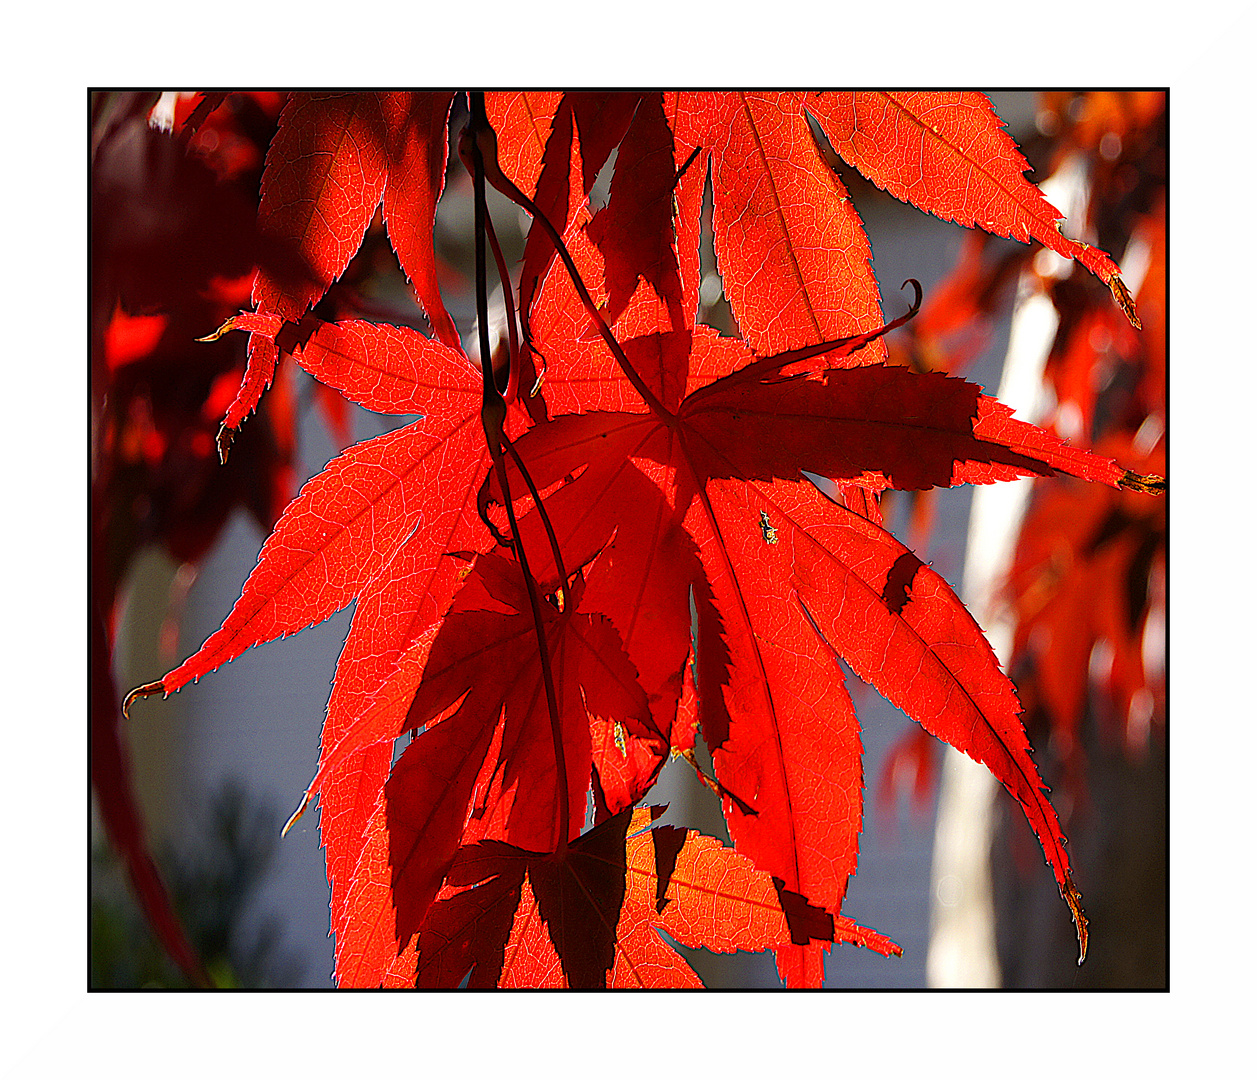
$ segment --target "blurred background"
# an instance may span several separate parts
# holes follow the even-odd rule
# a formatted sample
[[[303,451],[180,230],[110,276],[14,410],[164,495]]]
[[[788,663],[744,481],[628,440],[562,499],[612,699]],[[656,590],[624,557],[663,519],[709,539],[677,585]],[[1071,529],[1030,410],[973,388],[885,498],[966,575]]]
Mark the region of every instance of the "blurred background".
[[[280,840],[279,831],[315,772],[323,713],[352,610],[247,654],[164,702],[153,698],[124,722],[117,706],[127,690],[166,673],[220,626],[286,501],[344,447],[409,421],[352,406],[287,362],[220,467],[213,439],[244,368],[244,334],[196,343],[250,301],[260,172],[285,95],[233,92],[208,113],[197,95],[101,94],[91,96],[92,764],[90,984],[95,987],[332,987],[327,885],[315,809]],[[837,945],[826,962],[829,988],[1168,986],[1168,828],[1165,681],[1165,503],[1061,479],[885,498],[886,524],[961,593],[1019,687],[1039,769],[1051,787],[1092,928],[1090,957],[1079,969],[1071,920],[1029,827],[1013,802],[850,675],[865,744],[866,825],[844,912],[905,948],[896,960]],[[888,320],[907,308],[899,283],[914,276],[926,290],[923,313],[888,340],[892,362],[964,375],[1032,419],[1139,472],[1165,473],[1165,329],[1166,99],[1160,92],[1015,93],[990,96],[1054,204],[1068,216],[1063,231],[1112,253],[1137,301],[1144,329],[1132,330],[1101,283],[1048,251],[961,230],[887,197],[816,140],[865,219]],[[371,318],[428,330],[376,219],[360,252],[317,310],[323,318]],[[455,160],[437,213],[442,295],[465,341],[473,341],[470,183]],[[779,986],[770,956],[683,951],[709,986]],[[665,769],[660,794],[686,822],[724,836],[718,805],[676,762]],[[726,332],[735,331],[706,235],[701,319]],[[526,220],[499,199],[490,206],[509,261],[521,254]],[[605,200],[613,159],[590,199]]]

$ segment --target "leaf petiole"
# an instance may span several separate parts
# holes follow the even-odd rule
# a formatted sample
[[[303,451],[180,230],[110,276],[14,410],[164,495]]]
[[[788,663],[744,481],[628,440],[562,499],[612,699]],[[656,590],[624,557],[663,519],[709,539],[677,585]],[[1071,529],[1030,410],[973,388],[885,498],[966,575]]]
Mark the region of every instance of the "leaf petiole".
[[[558,856],[566,853],[570,831],[569,787],[558,705],[545,630],[535,579],[530,571],[514,512],[502,447],[507,441],[504,432],[506,404],[493,376],[488,329],[486,229],[485,163],[476,133],[488,126],[483,92],[470,92],[469,96],[470,118],[460,141],[460,156],[470,157],[473,182],[476,273],[476,296],[483,381],[482,420],[488,446],[502,491],[512,537],[512,544],[524,578],[539,648],[539,657],[548,707],[556,770],[558,806]]]
[[[497,147],[496,134],[485,118],[483,126],[478,125],[473,133],[470,124],[467,131],[472,133],[478,159],[485,163],[487,180],[499,191],[529,213],[548,235],[565,266],[586,312],[596,324],[602,337],[622,370],[649,408],[668,426],[675,424],[675,417],[662,404],[633,367],[592,298],[559,232],[540,208],[500,171],[497,161]],[[460,154],[464,153],[464,147],[460,144]]]
[[[501,390],[506,401],[513,400],[517,392],[519,375],[520,352],[517,337],[513,293],[510,277],[492,222],[491,216],[486,212],[484,218],[486,233],[495,261],[503,291],[508,335],[508,372],[507,385]]]
[[[567,576],[558,542],[549,516],[546,512],[538,491],[520,456],[511,441],[503,434],[502,442],[522,475],[538,510],[549,540],[559,582],[556,596],[560,613],[564,610],[564,592],[567,582]]]

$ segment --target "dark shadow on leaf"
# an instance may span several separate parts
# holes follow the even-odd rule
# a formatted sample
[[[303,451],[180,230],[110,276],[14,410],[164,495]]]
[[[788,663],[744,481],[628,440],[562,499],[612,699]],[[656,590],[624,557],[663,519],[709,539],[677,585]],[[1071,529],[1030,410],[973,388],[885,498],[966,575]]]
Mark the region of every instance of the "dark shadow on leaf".
[[[276,335],[275,343],[282,352],[292,355],[298,349],[303,349],[323,322],[311,312],[307,312],[299,321],[285,321]]]
[[[677,858],[687,838],[687,830],[671,826],[657,826],[652,833],[655,854],[656,884],[656,912],[661,914],[669,901],[666,897],[666,892],[676,865]]]
[[[573,134],[578,138],[581,158],[583,196],[587,196],[611,152],[624,136],[636,107],[638,94],[585,92],[564,94],[553,119],[542,161],[542,169],[531,199],[560,232],[564,232],[573,209],[570,200],[570,168]],[[543,229],[530,229],[522,260],[519,287],[520,310],[525,323],[541,280],[557,253],[553,243]]]
[[[581,836],[568,850],[566,858],[555,855],[530,860],[529,875],[539,911],[559,957],[570,988],[576,989],[605,988],[607,975],[614,962],[617,928],[626,888],[625,840],[631,819],[631,809],[615,816]]]
[[[696,617],[695,684],[699,700],[699,715],[703,738],[709,750],[713,751],[723,746],[729,737],[730,720],[722,689],[728,682],[732,662],[725,636],[723,620],[715,603],[709,582],[705,575],[694,582],[691,593]]]
[[[520,901],[526,873],[540,914],[571,989],[603,988],[614,961],[618,923],[626,889],[626,836],[633,816],[630,808],[583,834],[562,855],[527,851],[500,841],[487,840],[460,849],[446,880],[446,888],[463,890],[438,900],[430,910],[418,937],[417,987],[455,987],[469,975],[468,987],[495,987],[502,976],[505,952]]]
[[[695,452],[695,464],[705,478],[776,479],[799,480],[804,469],[841,483],[861,482],[908,490],[954,486],[958,465],[998,465],[1022,475],[1053,476],[1054,470],[1040,461],[974,434],[983,397],[979,386],[935,373],[923,374],[882,364],[824,371],[822,377],[796,377],[778,381],[719,384],[691,395],[682,411]]]
[[[882,599],[892,614],[901,615],[911,597],[911,588],[917,572],[923,564],[920,559],[910,552],[906,551],[896,559],[889,572],[886,583],[882,592]]]
[[[591,240],[605,253],[604,278],[608,297],[603,317],[612,326],[627,306],[640,278],[646,280],[668,305],[670,326],[679,329],[687,325],[680,304],[681,288],[676,252],[673,248],[672,193],[676,181],[672,133],[665,118],[660,93],[644,95],[618,153],[608,204],[586,227]],[[674,407],[684,393],[684,364],[675,370],[680,374],[679,393],[672,395],[653,387],[666,406]]]
[[[774,876],[773,880],[790,931],[792,943],[802,946],[812,941],[834,941],[834,917],[823,908],[813,904],[800,894],[784,888],[784,881]]]
[[[450,885],[474,885],[433,905],[419,935],[416,988],[450,988],[465,983],[471,988],[495,988],[502,974],[506,946],[520,898],[526,865],[524,854],[504,844],[488,841],[460,850],[446,882]]]

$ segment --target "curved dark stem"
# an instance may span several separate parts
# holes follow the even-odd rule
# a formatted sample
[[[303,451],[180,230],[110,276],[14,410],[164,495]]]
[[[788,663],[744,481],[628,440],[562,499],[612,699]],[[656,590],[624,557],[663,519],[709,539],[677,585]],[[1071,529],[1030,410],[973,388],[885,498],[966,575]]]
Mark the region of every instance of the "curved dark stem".
[[[913,303],[904,315],[872,331],[803,347],[760,359],[719,380],[724,385],[751,380],[762,379],[775,373],[789,365],[801,362],[840,349],[847,355],[907,323],[919,312],[923,296],[921,285],[916,279],[907,279],[900,288],[912,285],[915,293]]]
[[[522,571],[532,613],[549,713],[557,776],[559,831],[558,854],[566,853],[570,828],[569,788],[558,706],[537,585],[529,567],[515,517],[502,447],[506,439],[504,432],[506,405],[493,376],[489,344],[488,318],[486,234],[487,210],[485,195],[485,163],[476,133],[488,127],[483,92],[469,93],[470,119],[464,134],[470,135],[468,155],[473,179],[475,222],[476,294],[483,382],[482,421],[488,446],[501,488],[512,536],[512,545]]]
[[[567,575],[553,526],[536,487],[520,456],[510,440],[504,434],[502,442],[524,479],[539,513],[550,543],[559,583],[558,588],[559,610],[563,610],[565,606],[564,592],[567,582]]]
[[[538,642],[539,656],[548,708],[556,767],[559,805],[559,839],[556,852],[561,855],[567,850],[570,825],[569,787],[556,692],[536,582],[529,568],[517,524],[509,491],[504,458],[500,450],[494,455],[494,465],[504,492],[505,506],[513,538],[513,547],[523,573]]]
[[[478,154],[473,154],[472,167],[474,195],[474,217],[476,280],[476,298],[483,387],[481,415],[489,450],[496,464],[501,457],[501,441],[506,412],[505,402],[493,376],[489,334],[488,317],[486,237],[487,207],[485,196],[483,163]],[[475,123],[478,103],[480,113],[484,111],[483,94],[470,93],[472,117],[469,127]]]
[[[497,164],[496,137],[486,118],[483,127],[470,125],[467,130],[474,135],[474,143],[480,158],[485,164],[487,180],[500,192],[527,211],[546,233],[554,245],[568,272],[586,311],[595,322],[604,341],[614,356],[621,369],[652,412],[670,428],[675,422],[675,416],[665,408],[634,368],[613,334],[587,289],[560,234],[541,209],[503,174]],[[460,142],[460,154],[465,152]]]
[[[509,348],[507,385],[503,390],[504,398],[508,401],[513,399],[517,391],[519,372],[520,354],[516,328],[514,301],[510,276],[490,217],[486,212],[485,217],[486,231],[490,247],[493,253],[503,291],[506,312]]]

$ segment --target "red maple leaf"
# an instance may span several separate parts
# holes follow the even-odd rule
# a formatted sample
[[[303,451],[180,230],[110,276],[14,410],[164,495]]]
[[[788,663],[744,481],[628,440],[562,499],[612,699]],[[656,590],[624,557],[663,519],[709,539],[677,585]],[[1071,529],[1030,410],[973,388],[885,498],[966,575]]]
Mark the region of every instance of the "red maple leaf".
[[[949,180],[905,195],[937,213],[1039,239],[1052,211],[1018,187],[1010,205],[985,182],[1024,169],[969,97],[898,100],[895,125],[867,119],[874,95],[704,94],[472,96],[472,123],[459,151],[481,187],[485,176],[534,217],[518,293],[527,349],[513,352],[508,394],[532,384],[531,355],[544,359],[537,396],[505,408],[492,371],[467,362],[426,276],[448,97],[350,94],[293,96],[268,157],[261,219],[304,251],[314,282],[259,272],[252,311],[226,324],[251,333],[251,370],[226,422],[232,428],[256,400],[280,352],[363,406],[423,419],[346,451],[306,485],[276,526],[230,615],[199,651],[146,692],[171,692],[247,650],[358,603],[329,706],[319,770],[306,797],[320,793],[341,984],[502,985],[692,985],[692,975],[654,931],[715,949],[773,948],[787,985],[821,985],[824,952],[836,939],[894,949],[841,914],[862,823],[861,738],[838,657],[931,732],[986,764],[1022,806],[1074,915],[1084,953],[1086,929],[1058,823],[1030,755],[1015,694],[979,628],[944,581],[881,526],[877,494],[1063,474],[1145,492],[1159,485],[1024,423],[966,381],[882,365],[884,320],[859,217],[817,147],[806,112],[893,190],[891,166]],[[394,242],[441,339],[362,321],[323,323],[307,310],[345,265],[381,198]],[[734,852],[686,830],[653,829],[631,814],[671,751],[690,755],[698,729],[710,749]],[[708,173],[713,181],[715,246],[742,340],[697,325],[699,202]],[[613,148],[618,157],[607,206],[593,213],[587,196]],[[932,136],[906,140],[902,118],[930,117]],[[1110,265],[1075,245],[1070,252],[1103,275]],[[392,765],[393,740],[408,730],[415,737]],[[588,792],[599,821],[582,833]],[[424,182],[403,182],[415,161]]]
[[[680,944],[721,950],[783,948],[795,943],[847,941],[893,956],[902,951],[884,936],[832,915],[789,892],[745,857],[696,831],[651,824],[665,808],[649,807],[620,813],[582,835],[562,858],[487,840],[461,850],[417,943],[417,986],[457,986],[468,975],[470,986],[698,988],[702,985],[693,971],[658,935],[662,930]]]
[[[390,239],[439,340],[457,348],[459,337],[439,295],[432,242],[432,222],[444,181],[446,158],[446,127],[452,93],[348,93],[292,94],[281,115],[277,134],[268,153],[258,217],[259,232],[284,244],[281,250],[299,259],[263,260],[252,292],[256,310],[298,320],[342,273],[361,244],[370,221],[381,204]],[[249,348],[249,365],[237,397],[227,409],[219,450],[225,455],[226,440],[253,409],[272,378],[279,354],[273,342],[253,338]]]

